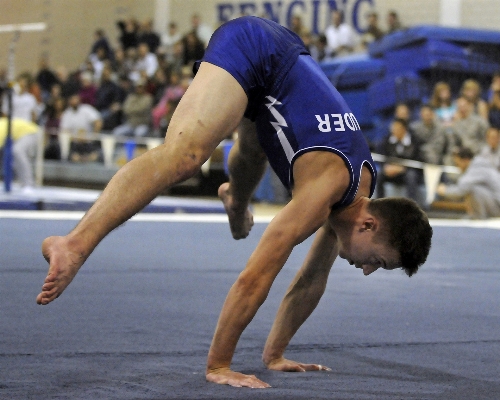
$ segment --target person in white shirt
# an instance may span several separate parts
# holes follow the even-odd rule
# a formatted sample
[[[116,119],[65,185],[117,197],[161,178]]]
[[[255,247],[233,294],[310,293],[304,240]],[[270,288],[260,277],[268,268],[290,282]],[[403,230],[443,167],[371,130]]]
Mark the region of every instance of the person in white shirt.
[[[144,73],[147,78],[152,78],[159,66],[157,56],[153,53],[150,52],[149,47],[147,43],[143,42],[144,43],[140,43],[137,49],[138,54],[138,58],[134,66],[134,71],[132,71],[130,78],[135,82],[139,80]]]
[[[28,79],[25,77],[20,77],[17,81],[12,94],[12,118],[16,118],[35,123],[37,115],[37,107],[38,105],[35,96],[28,91],[29,85]],[[8,115],[8,104],[7,95],[5,95],[2,104],[2,112],[4,115]]]
[[[201,17],[197,14],[193,14],[191,19],[192,27],[192,31],[197,34],[196,35],[204,44],[205,48],[207,46],[210,39],[213,33],[213,31],[208,25],[201,22]]]
[[[357,44],[357,36],[352,27],[343,21],[343,12],[340,10],[334,10],[332,13],[332,24],[327,27],[324,32],[327,39],[328,48],[332,56],[344,54],[353,52],[354,49]]]
[[[179,42],[182,38],[181,34],[178,30],[177,24],[174,22],[169,22],[168,33],[163,34],[161,37],[161,42],[162,50],[164,53],[167,61],[172,61],[173,57],[174,49],[174,45]]]

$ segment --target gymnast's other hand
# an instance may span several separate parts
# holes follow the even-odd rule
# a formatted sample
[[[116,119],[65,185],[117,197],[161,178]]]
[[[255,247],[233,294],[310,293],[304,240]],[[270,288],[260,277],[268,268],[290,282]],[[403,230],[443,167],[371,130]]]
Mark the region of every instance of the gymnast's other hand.
[[[331,369],[323,365],[317,364],[307,364],[301,363],[286,359],[283,357],[266,363],[267,368],[271,370],[289,372],[295,372],[318,371],[331,371]]]
[[[221,368],[211,371],[207,371],[206,378],[207,381],[219,384],[226,384],[235,387],[263,388],[268,388],[272,386],[260,380],[254,375],[247,375],[237,372],[233,371],[228,368]]]

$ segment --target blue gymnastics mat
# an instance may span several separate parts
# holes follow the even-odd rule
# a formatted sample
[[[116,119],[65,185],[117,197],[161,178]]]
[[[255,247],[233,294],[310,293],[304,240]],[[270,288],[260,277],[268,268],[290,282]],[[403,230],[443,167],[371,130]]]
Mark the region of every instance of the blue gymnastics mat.
[[[489,45],[488,49],[478,46],[462,46],[455,43],[432,39],[423,42],[415,43],[404,47],[386,51],[383,56],[386,66],[388,74],[396,74],[409,71],[421,71],[433,69],[438,69],[450,71],[488,75],[494,74],[500,67],[500,52],[493,49]]]
[[[338,58],[320,63],[321,67],[334,86],[337,88],[348,88],[365,86],[371,83],[377,79],[383,77],[385,70],[385,64],[382,60],[371,58],[366,54],[357,54]]]
[[[369,47],[369,54],[373,57],[381,57],[385,52],[432,39],[451,42],[460,42],[466,44],[500,44],[500,31],[445,27],[426,25],[421,25],[393,33],[384,37],[379,41],[371,43]]]

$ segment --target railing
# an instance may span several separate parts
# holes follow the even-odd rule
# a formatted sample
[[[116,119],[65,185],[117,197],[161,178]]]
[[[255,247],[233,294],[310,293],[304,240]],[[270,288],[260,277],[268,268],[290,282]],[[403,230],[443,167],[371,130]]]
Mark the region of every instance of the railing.
[[[58,134],[61,151],[61,156],[62,160],[67,160],[69,156],[71,141],[72,139],[83,140],[100,141],[104,160],[104,165],[111,168],[114,164],[114,156],[117,143],[133,148],[137,145],[143,145],[149,150],[154,148],[162,144],[164,139],[152,137],[136,138],[114,136],[110,134],[94,133],[74,133],[63,131]],[[389,162],[398,164],[406,167],[419,169],[423,170],[426,193],[426,203],[431,204],[435,197],[437,187],[441,177],[444,172],[451,174],[459,174],[460,170],[456,167],[441,165],[435,165],[417,161],[387,157],[373,152],[372,156],[375,162]],[[39,143],[36,161],[35,175],[37,185],[42,185],[43,179],[43,163],[44,141],[43,132],[39,132]],[[202,167],[202,172],[206,175],[210,167],[210,158]],[[218,146],[226,148],[233,142],[229,140],[225,140]],[[224,150],[224,157],[227,157],[228,152]]]

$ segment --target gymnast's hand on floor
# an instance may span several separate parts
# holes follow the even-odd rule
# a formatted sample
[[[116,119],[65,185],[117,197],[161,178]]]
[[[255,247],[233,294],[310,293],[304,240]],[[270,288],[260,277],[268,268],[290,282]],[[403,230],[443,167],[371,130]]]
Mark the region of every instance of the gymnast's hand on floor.
[[[254,375],[247,375],[237,372],[233,371],[228,368],[222,368],[208,372],[207,370],[206,379],[207,381],[219,384],[226,384],[235,387],[263,388],[268,388],[272,386],[260,380]]]
[[[331,369],[323,365],[317,364],[305,364],[286,359],[284,357],[278,358],[280,359],[273,360],[266,364],[267,368],[271,370],[289,372],[294,372],[317,371],[331,371]]]

